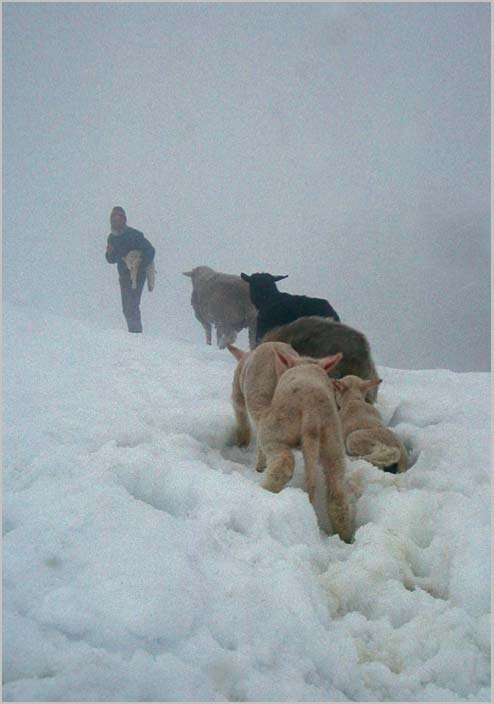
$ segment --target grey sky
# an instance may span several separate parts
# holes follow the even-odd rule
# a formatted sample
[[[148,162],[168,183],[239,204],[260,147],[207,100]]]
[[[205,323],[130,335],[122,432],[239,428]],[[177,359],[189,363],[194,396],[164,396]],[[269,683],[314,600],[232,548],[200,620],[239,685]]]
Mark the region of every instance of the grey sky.
[[[190,308],[190,281],[180,273],[202,263],[230,273],[262,271],[289,275],[279,289],[327,298],[345,322],[367,333],[377,364],[407,368],[449,368],[460,371],[488,369],[490,361],[490,6],[484,3],[280,4],[232,4],[8,3],[3,5],[3,256],[5,300],[93,320],[101,326],[126,328],[121,314],[116,270],[104,261],[109,212],[115,203],[125,206],[130,224],[142,230],[157,248],[157,284],[154,293],[142,295],[144,331],[151,335],[169,332],[203,343],[203,333]]]

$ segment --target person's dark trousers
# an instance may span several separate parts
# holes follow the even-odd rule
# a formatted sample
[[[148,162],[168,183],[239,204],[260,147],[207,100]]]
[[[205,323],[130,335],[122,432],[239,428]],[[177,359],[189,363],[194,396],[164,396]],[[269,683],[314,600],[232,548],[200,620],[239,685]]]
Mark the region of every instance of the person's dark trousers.
[[[145,270],[139,269],[136,282],[137,286],[134,290],[132,287],[132,283],[129,270],[119,276],[120,287],[121,289],[122,309],[127,322],[129,332],[138,333],[142,332],[141,316],[139,307],[143,288],[146,278]]]

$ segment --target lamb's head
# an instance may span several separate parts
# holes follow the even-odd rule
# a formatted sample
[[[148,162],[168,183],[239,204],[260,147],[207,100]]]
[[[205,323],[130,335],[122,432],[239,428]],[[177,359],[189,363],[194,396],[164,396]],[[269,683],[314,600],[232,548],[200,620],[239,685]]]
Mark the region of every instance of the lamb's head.
[[[335,393],[336,404],[340,409],[348,400],[365,402],[365,398],[368,391],[372,388],[379,385],[383,380],[379,378],[366,380],[354,375],[348,375],[340,379],[333,379],[332,381]]]
[[[191,278],[193,286],[199,281],[205,281],[216,273],[213,269],[207,266],[199,266],[194,268],[190,271],[182,272],[184,276]]]
[[[125,257],[121,257],[126,264],[128,268],[138,268],[139,265],[142,259],[142,254],[140,250],[130,250]]]
[[[250,285],[250,297],[251,301],[256,308],[259,309],[275,297],[279,292],[276,286],[276,282],[288,277],[287,275],[274,276],[268,273],[255,273],[250,275],[241,272],[241,278]]]
[[[295,356],[289,353],[283,352],[276,350],[276,364],[278,376],[293,367],[298,366],[311,364],[318,365],[326,374],[338,364],[344,356],[340,351],[337,354],[318,359],[310,358],[312,357]]]

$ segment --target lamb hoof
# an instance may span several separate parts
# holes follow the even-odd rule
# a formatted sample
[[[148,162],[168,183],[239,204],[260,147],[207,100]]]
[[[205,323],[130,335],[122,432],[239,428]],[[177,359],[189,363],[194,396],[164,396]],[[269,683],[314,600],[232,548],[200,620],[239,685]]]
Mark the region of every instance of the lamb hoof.
[[[398,466],[398,462],[393,464],[386,467],[383,467],[383,471],[394,474],[398,473],[397,472]]]
[[[250,434],[246,433],[239,433],[238,435],[237,433],[236,444],[240,447],[248,447],[250,443]]]

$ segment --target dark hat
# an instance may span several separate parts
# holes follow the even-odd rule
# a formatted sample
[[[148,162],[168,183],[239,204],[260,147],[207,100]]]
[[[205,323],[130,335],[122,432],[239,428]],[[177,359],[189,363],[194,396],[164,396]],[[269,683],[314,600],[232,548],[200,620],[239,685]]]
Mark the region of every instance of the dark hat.
[[[112,213],[121,213],[126,219],[126,214],[124,210],[121,206],[116,206],[112,208]]]

